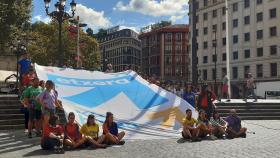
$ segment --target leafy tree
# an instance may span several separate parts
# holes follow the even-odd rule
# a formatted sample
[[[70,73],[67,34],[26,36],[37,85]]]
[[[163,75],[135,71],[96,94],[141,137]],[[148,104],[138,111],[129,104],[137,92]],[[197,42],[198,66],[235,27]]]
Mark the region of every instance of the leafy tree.
[[[28,29],[29,25],[29,21],[31,16],[32,0],[1,0],[0,3],[0,51],[1,53],[5,52],[5,48],[9,48],[9,44],[13,43],[16,39],[21,38],[22,33],[26,31]]]
[[[93,30],[90,28],[89,27],[86,31],[87,35],[93,37],[94,33],[93,35]]]

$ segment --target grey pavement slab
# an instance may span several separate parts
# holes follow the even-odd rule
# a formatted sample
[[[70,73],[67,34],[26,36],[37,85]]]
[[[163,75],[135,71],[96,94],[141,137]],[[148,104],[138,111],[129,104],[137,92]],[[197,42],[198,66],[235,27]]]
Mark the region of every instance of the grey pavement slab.
[[[95,150],[91,149],[84,149],[71,151],[67,151],[63,154],[57,155],[50,152],[41,150],[39,143],[40,143],[40,138],[35,138],[29,139],[24,135],[22,131],[10,132],[0,132],[0,158],[37,157],[43,158],[47,157],[54,158],[74,158],[78,157],[85,158],[141,158],[212,158],[280,158],[280,121],[244,121],[243,124],[249,129],[249,133],[247,134],[247,138],[241,138],[230,140],[219,140],[211,141],[207,140],[200,142],[196,142],[192,143],[183,141],[178,135],[178,139],[146,140],[134,140],[127,141],[125,145],[120,147],[112,147],[105,149],[99,149]]]

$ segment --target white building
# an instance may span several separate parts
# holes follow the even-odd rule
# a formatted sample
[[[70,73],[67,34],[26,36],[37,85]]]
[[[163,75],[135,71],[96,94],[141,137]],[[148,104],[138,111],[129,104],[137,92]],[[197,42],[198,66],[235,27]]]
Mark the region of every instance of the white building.
[[[228,0],[229,4],[229,29],[230,57],[231,77],[232,85],[241,87],[245,77],[248,72],[252,73],[257,82],[267,81],[280,80],[280,0]],[[199,79],[204,82],[213,83],[215,74],[215,48],[213,44],[215,41],[215,32],[212,30],[216,30],[217,48],[217,80],[220,81],[223,77],[223,72],[226,72],[226,14],[225,0],[191,0],[189,2],[191,7],[195,1],[197,2],[196,20],[196,29],[198,49],[197,53],[198,61],[198,69]],[[190,8],[190,32],[192,32],[192,23],[195,22],[192,18],[193,11]]]

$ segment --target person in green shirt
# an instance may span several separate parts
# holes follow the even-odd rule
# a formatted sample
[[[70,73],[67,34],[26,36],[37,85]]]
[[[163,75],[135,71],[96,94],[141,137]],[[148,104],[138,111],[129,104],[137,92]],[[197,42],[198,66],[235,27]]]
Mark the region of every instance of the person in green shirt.
[[[36,132],[37,136],[40,136],[41,134],[41,125],[42,119],[41,115],[42,115],[41,109],[41,105],[36,99],[37,96],[42,92],[42,88],[39,85],[39,79],[34,77],[32,87],[30,87],[27,89],[26,90],[23,97],[24,97],[24,102],[27,104],[29,113],[28,132],[28,137],[31,138],[32,138],[32,134],[31,132],[33,124],[35,125]]]

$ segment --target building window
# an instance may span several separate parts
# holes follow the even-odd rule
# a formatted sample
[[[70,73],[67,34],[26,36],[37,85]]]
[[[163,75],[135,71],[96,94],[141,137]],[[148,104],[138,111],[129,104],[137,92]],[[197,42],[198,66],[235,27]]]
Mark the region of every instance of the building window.
[[[223,22],[222,25],[222,30],[226,30],[226,22]]]
[[[239,43],[238,42],[238,35],[234,35],[233,38],[233,44]]]
[[[216,40],[212,40],[212,47],[217,47],[217,41]]]
[[[250,24],[250,16],[245,16],[244,19],[244,25],[246,25]]]
[[[206,20],[208,20],[208,13],[204,13],[203,15],[203,19]]]
[[[215,68],[213,68],[212,71],[212,80],[215,80],[216,79],[216,75]]]
[[[216,59],[216,55],[212,55],[212,62],[215,63],[217,58]]]
[[[205,41],[203,43],[203,48],[206,49],[208,48],[208,43],[209,42]]]
[[[256,4],[257,2],[257,6],[258,5],[263,3],[263,0],[257,0]]]
[[[277,45],[273,45],[271,46],[270,47],[270,55],[277,55]]]
[[[213,18],[217,17],[217,10],[213,10],[212,14]]]
[[[263,55],[263,48],[261,47],[259,48],[257,48],[257,57],[262,57]]]
[[[172,42],[172,33],[166,33],[165,36],[166,42]]]
[[[226,57],[227,57],[225,52],[224,54],[223,52],[222,57],[222,61],[226,61]]]
[[[234,3],[233,6],[233,12],[237,12],[238,10],[238,3]]]
[[[195,22],[198,23],[199,21],[199,16],[198,14],[195,18]]]
[[[244,41],[248,42],[249,40],[250,42],[250,33],[248,32],[249,33],[245,33],[244,36]]]
[[[257,74],[257,78],[262,78],[263,76],[263,65],[262,64],[258,64],[256,68]]]
[[[203,58],[203,62],[204,64],[208,63],[208,56],[204,56]]]
[[[222,15],[225,15],[226,13],[226,7],[223,7],[222,10]]]
[[[205,68],[203,71],[203,80],[207,80],[207,70]]]
[[[263,13],[261,12],[259,13],[257,13],[257,22],[259,22],[263,21]]]
[[[270,65],[271,73],[271,77],[277,77],[277,63],[271,63]]]
[[[239,27],[238,26],[238,19],[234,19],[233,22],[233,28]]]
[[[226,37],[224,37],[223,40],[223,45],[226,45]]]
[[[250,71],[250,66],[244,66],[244,78],[247,78],[247,75]]]
[[[272,37],[277,36],[277,27],[270,27],[270,36]]]
[[[257,38],[258,40],[263,39],[263,30],[257,30]]]
[[[207,35],[208,33],[208,27],[204,27],[203,29],[204,35]]]
[[[238,51],[234,51],[236,52],[233,52],[233,60],[237,60],[238,58]]]
[[[232,72],[233,76],[232,77],[233,79],[237,79],[238,77],[238,67],[232,67]]]
[[[244,49],[244,58],[250,58],[250,49],[246,49],[245,51]]]
[[[208,4],[208,0],[204,0],[204,6],[205,8]]]
[[[199,36],[199,30],[197,28],[195,31],[196,36]]]
[[[250,7],[250,0],[245,0],[244,4],[244,8],[246,8]]]
[[[272,8],[274,9],[270,9],[270,18],[276,18],[277,14],[276,8]]]
[[[212,24],[212,29],[213,31],[217,31],[217,24],[213,25]]]
[[[222,74],[226,74],[227,73],[227,69],[226,68],[222,68]]]

